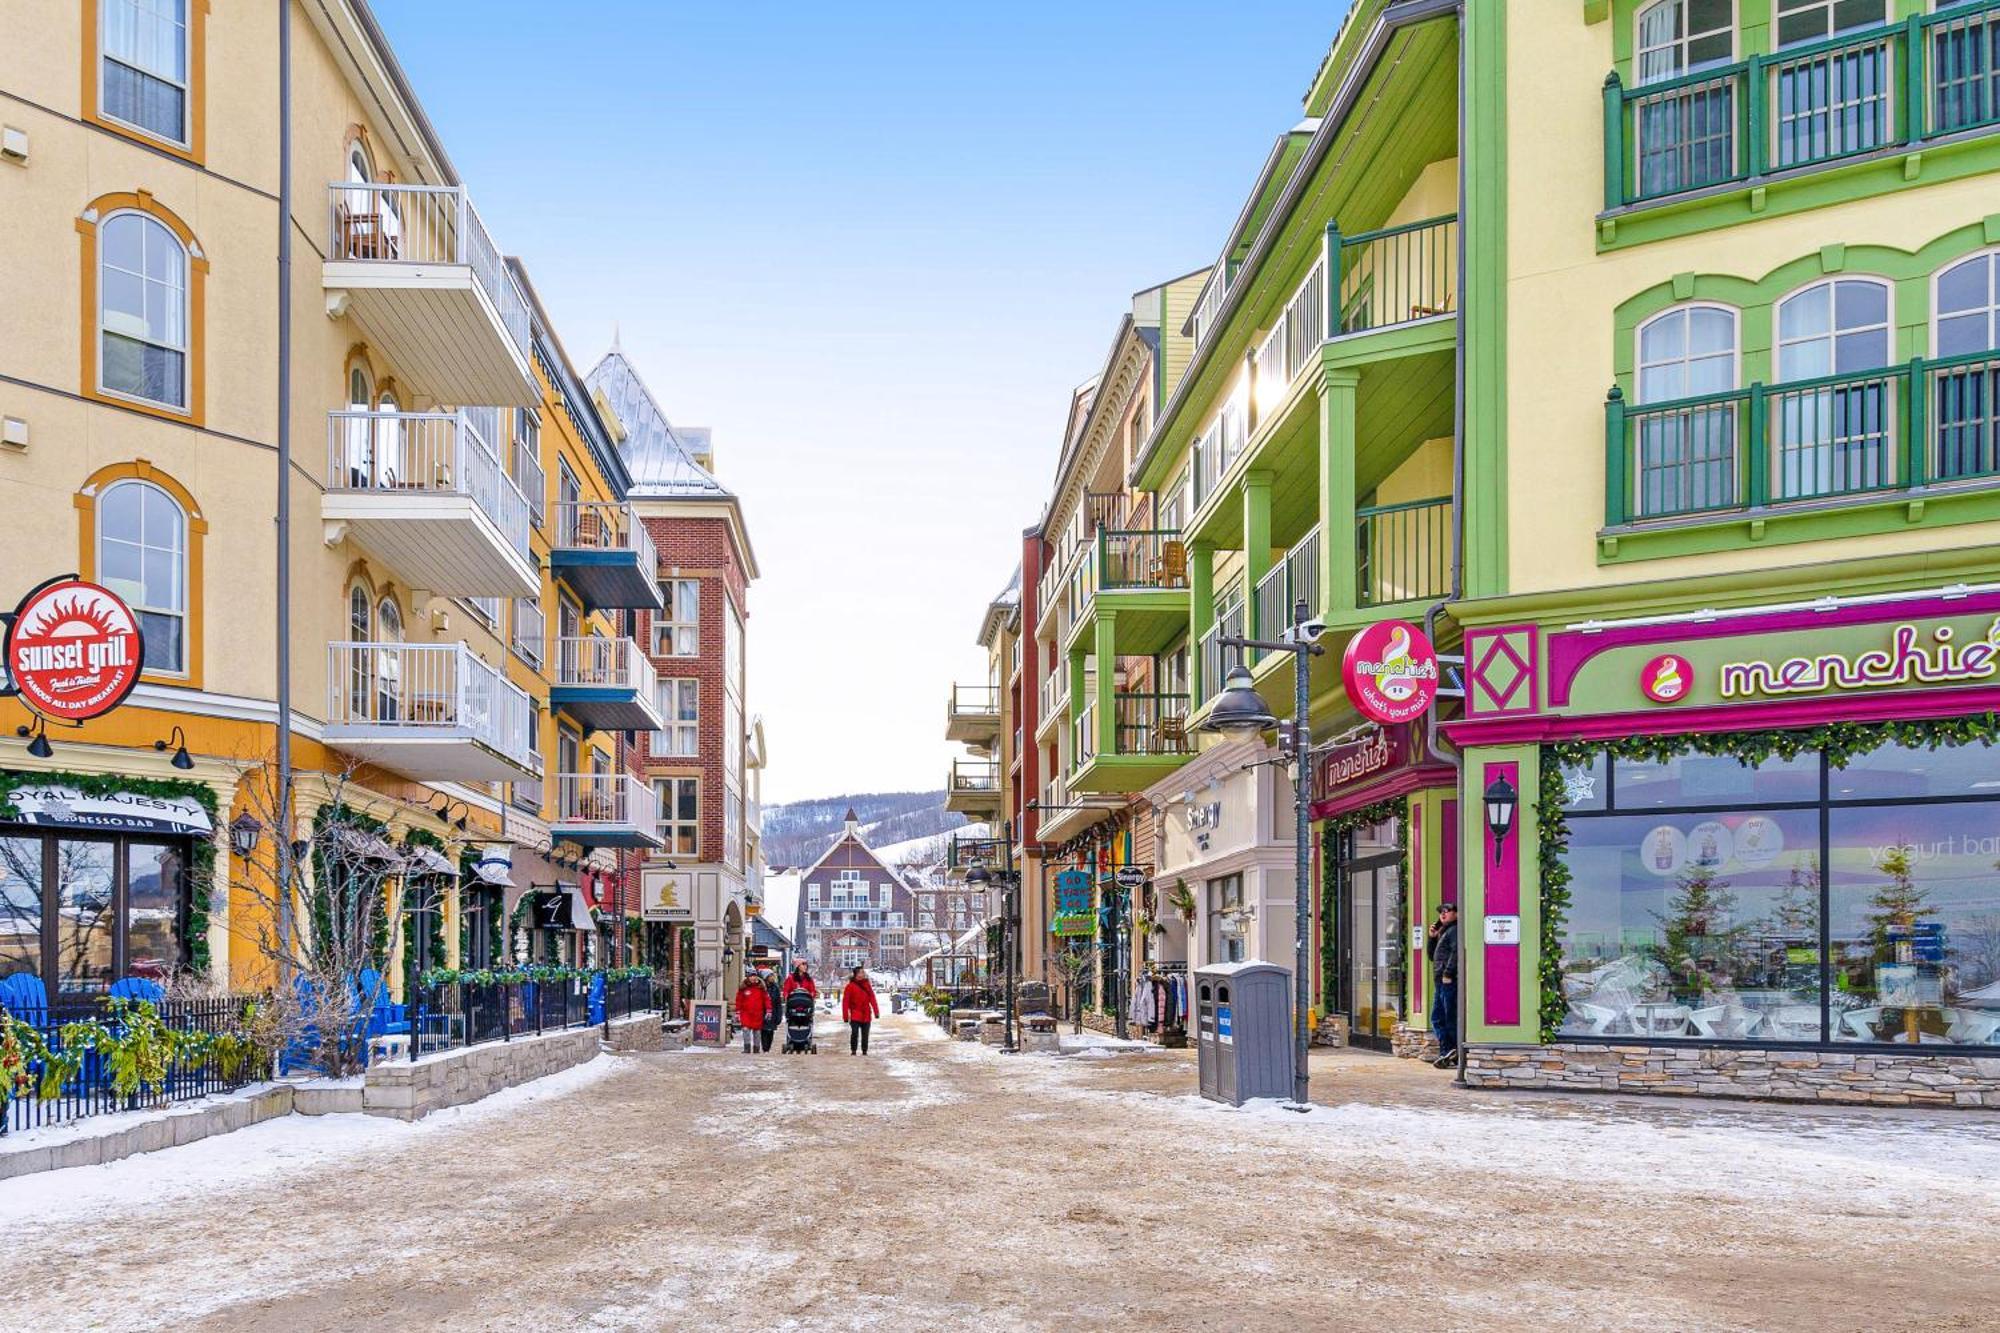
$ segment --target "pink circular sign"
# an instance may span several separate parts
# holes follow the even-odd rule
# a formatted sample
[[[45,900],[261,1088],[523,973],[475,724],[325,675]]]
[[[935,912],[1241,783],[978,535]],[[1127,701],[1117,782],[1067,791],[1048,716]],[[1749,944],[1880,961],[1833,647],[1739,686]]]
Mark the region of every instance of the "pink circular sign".
[[[1648,661],[1641,670],[1640,687],[1646,698],[1656,703],[1675,703],[1686,697],[1693,685],[1693,667],[1687,658],[1668,652],[1655,657]]]
[[[1389,620],[1369,625],[1350,639],[1342,663],[1343,679],[1349,699],[1363,716],[1384,724],[1404,723],[1421,716],[1435,701],[1439,683],[1439,664],[1433,647],[1422,630],[1407,621]]]

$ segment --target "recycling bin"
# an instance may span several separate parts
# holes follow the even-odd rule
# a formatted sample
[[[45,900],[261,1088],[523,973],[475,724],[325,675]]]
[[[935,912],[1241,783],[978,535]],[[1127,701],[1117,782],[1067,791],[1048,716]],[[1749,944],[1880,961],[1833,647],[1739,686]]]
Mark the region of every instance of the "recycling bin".
[[[1253,960],[1196,968],[1194,980],[1199,1087],[1202,1097],[1238,1106],[1253,1098],[1288,1098],[1292,1088],[1291,971],[1277,964]]]

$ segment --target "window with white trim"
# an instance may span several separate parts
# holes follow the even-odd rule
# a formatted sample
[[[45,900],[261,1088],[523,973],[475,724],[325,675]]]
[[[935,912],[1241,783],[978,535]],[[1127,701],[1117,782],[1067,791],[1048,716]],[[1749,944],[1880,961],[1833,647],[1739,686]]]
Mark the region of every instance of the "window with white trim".
[[[1640,415],[1635,433],[1638,454],[1633,463],[1636,515],[1647,517],[1727,507],[1737,502],[1737,411],[1734,403],[1726,402]],[[1669,308],[1637,330],[1637,402],[1651,404],[1724,392],[1738,387],[1737,314],[1731,309],[1706,304]]]
[[[111,214],[100,228],[99,281],[100,388],[106,392],[186,411],[189,403],[190,322],[189,309],[189,255],[179,239],[168,226],[142,213],[128,210]]]
[[[657,682],[657,704],[667,724],[654,736],[655,755],[673,757],[693,757],[699,754],[699,719],[700,681],[692,678],[658,677]]]
[[[1886,0],[1776,0],[1775,20],[1777,44],[1782,47],[1829,38],[1838,34],[1884,23],[1887,18]]]
[[[1733,0],[1660,0],[1637,13],[1635,69],[1640,83],[1660,81],[1730,61],[1734,51],[1734,23]]]
[[[1773,490],[1774,498],[1794,499],[1878,489],[1894,479],[1896,443],[1892,418],[1900,386],[1889,378],[1864,374],[1888,364],[1891,338],[1891,295],[1886,280],[1855,276],[1817,282],[1781,300],[1776,307],[1777,379],[1783,383],[1846,376],[1835,383],[1800,389],[1772,388],[1767,407],[1778,445]]]
[[[1933,353],[1936,357],[1979,358],[1933,369],[1928,390],[1931,416],[1930,471],[1938,480],[1954,480],[2000,474],[2000,405],[1993,391],[2000,376],[1993,353],[2000,345],[2000,252],[1988,252],[1963,259],[1940,272],[1935,281]]]
[[[726,788],[723,851],[725,864],[734,867],[740,867],[743,854],[743,819],[742,798],[739,792],[732,788]]]
[[[190,57],[187,0],[103,0],[100,14],[99,109],[102,116],[182,147],[189,143],[188,114]]]
[[[654,785],[660,812],[659,832],[664,844],[664,851],[670,855],[698,856],[700,852],[699,801],[699,780],[696,776],[655,778]]]
[[[659,582],[665,607],[652,615],[654,656],[694,657],[700,654],[699,623],[700,581],[696,579],[664,579]]]
[[[142,628],[144,669],[153,672],[184,675],[188,670],[188,550],[186,514],[164,489],[143,480],[121,480],[106,488],[96,507],[97,580],[129,603]]]

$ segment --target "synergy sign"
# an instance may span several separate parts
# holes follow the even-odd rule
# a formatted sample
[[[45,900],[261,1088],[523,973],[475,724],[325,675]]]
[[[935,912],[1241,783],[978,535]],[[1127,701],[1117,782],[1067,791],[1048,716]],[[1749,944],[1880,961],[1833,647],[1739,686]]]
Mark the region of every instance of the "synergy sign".
[[[5,635],[4,657],[9,677],[23,701],[37,713],[58,721],[79,722],[105,714],[121,704],[136,684],[143,664],[142,634],[134,613],[118,596],[98,585],[70,577],[47,582],[27,595],[15,610]]]
[[[1361,715],[1382,724],[1404,723],[1421,716],[1436,699],[1440,678],[1439,661],[1424,631],[1404,620],[1387,620],[1365,627],[1349,641],[1342,663],[1343,679],[1349,699]]]

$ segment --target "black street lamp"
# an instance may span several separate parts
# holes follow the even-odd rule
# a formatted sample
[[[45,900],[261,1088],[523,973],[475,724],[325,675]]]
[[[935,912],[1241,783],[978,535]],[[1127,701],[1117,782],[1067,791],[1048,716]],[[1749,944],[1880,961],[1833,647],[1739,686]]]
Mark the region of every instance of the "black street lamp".
[[[247,860],[256,850],[263,828],[261,822],[248,812],[238,816],[228,827],[232,850],[239,858]]]
[[[1494,839],[1495,865],[1500,863],[1503,845],[1514,825],[1518,806],[1518,794],[1503,774],[1495,777],[1485,788],[1484,795],[1487,826]]]
[[[1013,825],[1010,819],[1003,822],[1002,845],[1003,869],[997,876],[978,863],[966,870],[965,881],[967,885],[984,887],[997,883],[1004,891],[1003,908],[1005,967],[1005,1030],[1002,1050],[1008,1053],[1017,1052],[1016,1023],[1017,941],[1018,937],[1020,876],[1014,869],[1012,858]]]
[[[1287,750],[1293,766],[1295,821],[1295,989],[1293,1099],[1289,1109],[1302,1112],[1309,1109],[1308,1059],[1310,1043],[1309,941],[1311,856],[1309,755],[1310,659],[1325,652],[1317,641],[1325,628],[1302,599],[1293,608],[1292,624],[1277,641],[1223,636],[1216,641],[1220,647],[1292,653],[1295,667],[1294,720]],[[1240,660],[1230,670],[1203,726],[1207,730],[1245,737],[1278,727],[1279,721],[1255,689],[1252,676]]]

